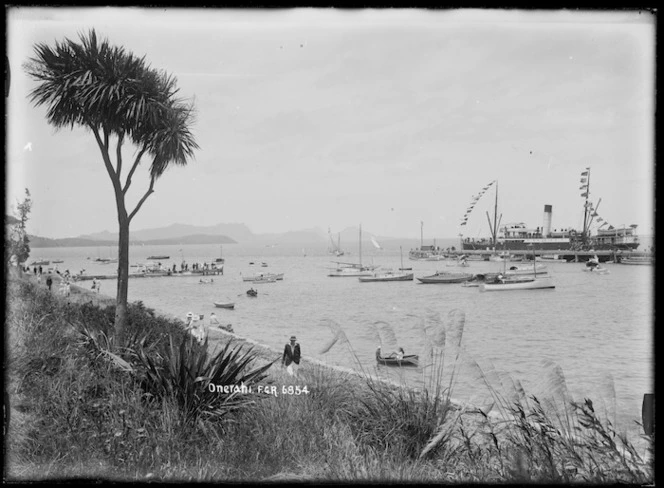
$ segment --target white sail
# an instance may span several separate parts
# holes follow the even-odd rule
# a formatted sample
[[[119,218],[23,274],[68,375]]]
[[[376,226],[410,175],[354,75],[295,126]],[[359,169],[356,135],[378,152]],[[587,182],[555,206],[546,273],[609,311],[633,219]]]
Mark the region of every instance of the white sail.
[[[371,238],[370,237],[372,243],[376,249],[382,249],[382,248],[375,238],[372,235]]]

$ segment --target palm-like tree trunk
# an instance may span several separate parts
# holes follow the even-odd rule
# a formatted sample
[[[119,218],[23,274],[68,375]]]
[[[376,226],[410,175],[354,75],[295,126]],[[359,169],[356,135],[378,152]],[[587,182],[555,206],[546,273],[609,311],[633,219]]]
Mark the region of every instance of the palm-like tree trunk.
[[[124,343],[124,335],[127,315],[128,297],[129,257],[129,227],[130,221],[126,211],[120,212],[120,206],[124,207],[124,196],[116,194],[116,200],[118,203],[118,219],[119,229],[117,283],[117,294],[115,318],[115,343],[118,347]]]

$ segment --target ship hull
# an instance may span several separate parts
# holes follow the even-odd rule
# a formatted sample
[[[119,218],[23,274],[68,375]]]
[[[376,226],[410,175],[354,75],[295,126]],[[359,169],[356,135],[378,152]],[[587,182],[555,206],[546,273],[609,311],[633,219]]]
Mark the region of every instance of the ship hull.
[[[554,243],[552,239],[529,239],[525,240],[510,240],[498,241],[495,247],[495,251],[522,251],[526,252],[559,251],[571,251],[576,247],[568,240],[558,240]],[[612,244],[602,244],[596,243],[589,246],[591,249],[600,250],[621,250],[628,251],[637,249],[639,245],[638,241],[637,243]],[[463,251],[482,251],[493,252],[493,246],[485,242],[464,242],[462,246]]]

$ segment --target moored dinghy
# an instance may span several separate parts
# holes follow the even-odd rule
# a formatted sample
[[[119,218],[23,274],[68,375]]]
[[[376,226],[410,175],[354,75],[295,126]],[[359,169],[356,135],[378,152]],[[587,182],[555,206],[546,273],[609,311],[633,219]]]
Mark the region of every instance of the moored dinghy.
[[[416,278],[422,283],[425,284],[434,284],[457,283],[462,283],[470,280],[474,277],[471,273],[451,272],[442,272],[438,271],[434,274],[429,276],[421,277]]]

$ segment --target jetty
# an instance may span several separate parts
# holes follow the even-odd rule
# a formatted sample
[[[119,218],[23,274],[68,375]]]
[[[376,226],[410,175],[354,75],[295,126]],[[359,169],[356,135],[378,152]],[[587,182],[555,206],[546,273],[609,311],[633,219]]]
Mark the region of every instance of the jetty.
[[[219,269],[206,269],[208,270],[203,270],[175,272],[170,271],[150,272],[129,273],[128,278],[158,278],[165,277],[169,278],[184,277],[199,277],[206,276],[223,275],[223,271]],[[76,281],[80,281],[96,279],[98,280],[111,279],[117,279],[117,273],[112,274],[80,274],[75,277]]]

